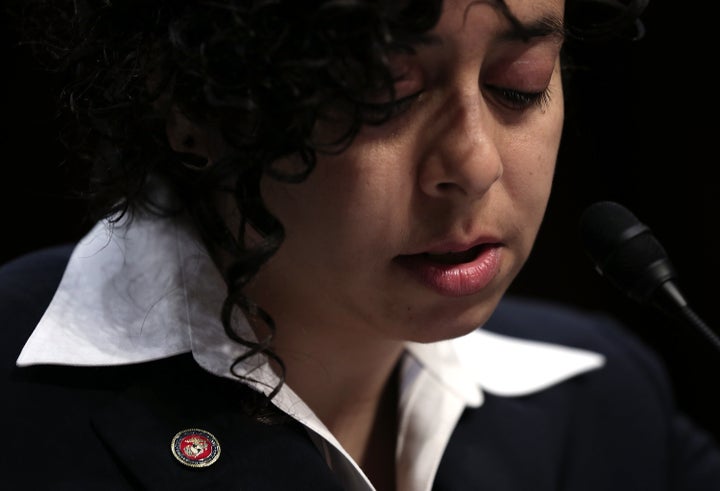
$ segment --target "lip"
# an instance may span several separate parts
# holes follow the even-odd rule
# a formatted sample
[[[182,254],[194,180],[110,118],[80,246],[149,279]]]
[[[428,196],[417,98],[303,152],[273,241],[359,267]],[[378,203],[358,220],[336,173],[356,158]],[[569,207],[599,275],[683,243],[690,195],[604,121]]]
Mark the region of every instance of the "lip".
[[[483,290],[500,272],[502,244],[496,241],[479,240],[470,245],[448,244],[438,245],[423,253],[396,256],[394,261],[406,270],[422,284],[443,296],[454,297],[461,297],[475,294]],[[432,260],[427,254],[442,254],[445,253],[466,253],[470,256],[466,262],[448,263]]]

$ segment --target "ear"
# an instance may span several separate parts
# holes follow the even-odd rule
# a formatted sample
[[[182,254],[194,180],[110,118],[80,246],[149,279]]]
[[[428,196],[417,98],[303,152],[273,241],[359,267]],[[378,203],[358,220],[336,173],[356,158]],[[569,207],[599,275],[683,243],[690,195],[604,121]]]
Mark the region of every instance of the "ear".
[[[194,167],[202,167],[212,164],[213,157],[217,158],[219,148],[217,148],[218,144],[207,129],[191,121],[178,107],[173,105],[168,112],[166,120],[166,133],[169,145],[175,152],[197,158],[190,159],[199,161],[189,164]]]

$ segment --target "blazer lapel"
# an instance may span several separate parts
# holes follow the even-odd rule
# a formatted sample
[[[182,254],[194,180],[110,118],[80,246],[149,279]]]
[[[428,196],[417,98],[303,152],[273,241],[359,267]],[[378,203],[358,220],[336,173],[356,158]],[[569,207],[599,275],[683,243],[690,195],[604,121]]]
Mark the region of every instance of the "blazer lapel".
[[[242,404],[257,395],[244,385],[208,374],[196,365],[189,354],[181,356],[157,363],[149,378],[123,392],[93,417],[93,425],[98,435],[119,463],[141,488],[152,490],[242,489],[261,490],[342,490],[341,486],[302,426],[278,412],[273,413],[275,421],[262,424],[242,411]],[[187,429],[200,429],[211,433],[217,439],[220,453],[216,461],[207,467],[191,467],[181,463],[173,454],[171,443],[176,433]]]

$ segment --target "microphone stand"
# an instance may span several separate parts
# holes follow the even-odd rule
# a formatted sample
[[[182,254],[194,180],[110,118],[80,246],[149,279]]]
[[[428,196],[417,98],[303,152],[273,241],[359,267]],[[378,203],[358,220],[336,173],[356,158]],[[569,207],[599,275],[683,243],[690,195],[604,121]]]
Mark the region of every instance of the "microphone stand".
[[[716,349],[720,350],[720,338],[700,317],[689,305],[687,301],[673,281],[665,281],[657,289],[654,293],[654,303],[661,311],[689,324],[698,330],[713,344]]]

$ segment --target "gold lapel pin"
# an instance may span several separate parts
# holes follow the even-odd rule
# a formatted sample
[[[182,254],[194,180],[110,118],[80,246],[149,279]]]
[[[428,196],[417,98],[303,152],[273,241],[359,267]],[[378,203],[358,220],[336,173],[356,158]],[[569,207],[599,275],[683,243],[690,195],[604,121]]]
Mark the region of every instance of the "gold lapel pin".
[[[215,436],[209,432],[201,429],[193,428],[179,431],[173,438],[171,444],[171,451],[174,457],[181,463],[190,467],[208,467],[217,461],[221,451],[219,443]]]

